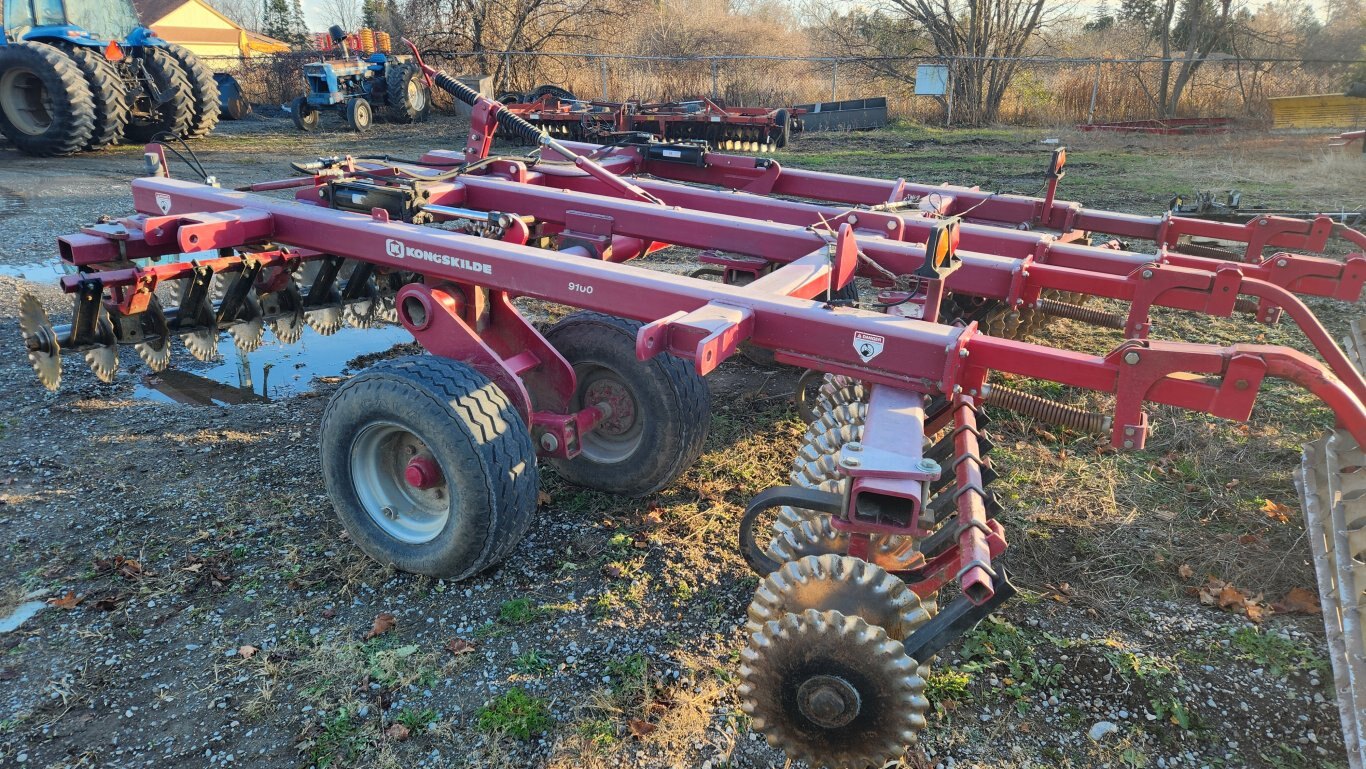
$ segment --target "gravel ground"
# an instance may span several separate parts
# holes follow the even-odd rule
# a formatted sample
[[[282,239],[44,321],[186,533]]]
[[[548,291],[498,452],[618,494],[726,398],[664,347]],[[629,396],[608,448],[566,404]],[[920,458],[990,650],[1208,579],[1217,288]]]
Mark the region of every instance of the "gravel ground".
[[[40,388],[17,340],[18,295],[36,292],[58,318],[68,305],[50,279],[54,237],[129,206],[127,182],[141,164],[136,148],[49,161],[23,157],[0,144],[0,374],[9,385],[0,392],[0,538],[9,548],[0,572],[0,618],[26,603],[56,600],[16,629],[0,632],[0,766],[340,766],[431,767],[480,766],[765,767],[785,760],[749,731],[735,692],[744,609],[756,583],[733,548],[735,522],[748,497],[781,480],[802,427],[789,406],[793,375],[732,360],[710,380],[715,407],[707,452],[695,467],[654,498],[623,500],[570,486],[545,470],[540,517],[506,564],[459,584],[400,574],[369,561],[349,542],[324,493],[316,452],[316,429],[327,397],[347,373],[391,352],[394,339],[291,358],[264,393],[191,361],[185,371],[230,380],[228,388],[190,403],[174,403],[129,350],[118,382],[104,385],[70,355],[59,394]],[[1124,466],[1081,438],[1040,437],[1038,427],[1007,420],[998,426],[1002,455],[1023,461],[1000,481],[1009,498],[1029,497],[1010,533],[1023,554],[1008,556],[1024,595],[934,664],[931,727],[902,760],[909,767],[1328,767],[1345,765],[1318,616],[1285,615],[1257,624],[1188,596],[1165,543],[1116,529],[1144,512],[1117,487],[1162,482],[1138,466],[1163,463],[1161,447]],[[364,144],[348,133],[296,136],[278,116],[223,126],[199,151],[225,185],[287,174],[283,159],[359,149],[408,154],[462,135],[458,120],[413,129],[382,127]],[[1242,565],[1268,572],[1265,584],[1238,585],[1254,592],[1313,582],[1294,516],[1285,535],[1298,552],[1245,552]],[[1083,484],[1111,517],[1058,521],[1047,512],[1076,502],[1069,473],[1106,470]],[[1233,428],[1197,421],[1200,452],[1237,440]],[[1227,487],[1220,498],[1239,515],[1258,517],[1255,494]],[[1294,433],[1272,451],[1284,468],[1271,487],[1285,496]],[[1217,537],[1184,518],[1165,534],[1169,539]],[[1104,563],[1087,543],[1112,545],[1137,561]],[[839,149],[841,137],[809,138],[797,154]]]

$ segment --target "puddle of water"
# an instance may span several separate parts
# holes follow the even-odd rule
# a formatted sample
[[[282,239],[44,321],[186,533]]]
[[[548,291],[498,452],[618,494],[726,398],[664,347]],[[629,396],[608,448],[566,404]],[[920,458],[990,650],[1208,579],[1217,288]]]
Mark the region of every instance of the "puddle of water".
[[[45,262],[13,265],[14,264],[0,264],[0,275],[28,280],[34,282],[44,282],[53,281],[68,273],[68,268],[58,259]],[[4,208],[0,206],[0,212]]]
[[[8,617],[0,618],[0,634],[8,633],[18,629],[23,623],[37,614],[46,607],[45,601],[36,600],[20,604]]]
[[[225,333],[219,340],[220,362],[207,364],[196,361],[178,345],[172,367],[159,374],[148,374],[134,387],[134,397],[159,402],[205,405],[229,405],[282,399],[313,389],[316,378],[342,375],[347,371],[347,363],[358,356],[383,352],[398,344],[412,342],[412,336],[399,325],[371,329],[345,328],[330,336],[322,336],[307,328],[299,342],[286,345],[267,334],[266,342],[256,351],[243,356]]]

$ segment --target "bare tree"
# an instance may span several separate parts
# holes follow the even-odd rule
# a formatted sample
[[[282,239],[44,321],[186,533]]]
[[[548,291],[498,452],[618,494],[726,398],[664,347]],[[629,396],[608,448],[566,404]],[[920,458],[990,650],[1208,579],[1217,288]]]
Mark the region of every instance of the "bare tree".
[[[1016,59],[1024,55],[1037,34],[1065,9],[1052,4],[1045,12],[1045,0],[890,0],[889,9],[906,17],[929,36],[937,55],[952,58],[952,81],[956,114],[971,123],[990,123],[996,119],[1002,99],[1019,65]]]
[[[1160,65],[1158,113],[1162,117],[1176,116],[1184,90],[1192,78],[1216,48],[1228,44],[1232,30],[1232,0],[1181,0],[1178,17],[1178,0],[1164,0],[1158,20],[1156,30],[1163,60]],[[1174,61],[1173,53],[1176,48],[1184,48],[1178,61]]]
[[[255,32],[261,32],[263,25],[263,5],[261,0],[215,0],[213,6],[234,22],[246,29]]]
[[[361,0],[321,0],[319,7],[326,26],[338,25],[347,32],[353,32],[360,27],[363,13]]]
[[[507,57],[496,55],[500,51],[589,50],[615,26],[611,23],[621,14],[616,0],[408,0],[403,13],[414,28],[413,35],[426,47],[474,53],[475,62],[482,72],[492,74],[499,90],[510,88],[514,81],[521,82],[540,65],[529,57]]]

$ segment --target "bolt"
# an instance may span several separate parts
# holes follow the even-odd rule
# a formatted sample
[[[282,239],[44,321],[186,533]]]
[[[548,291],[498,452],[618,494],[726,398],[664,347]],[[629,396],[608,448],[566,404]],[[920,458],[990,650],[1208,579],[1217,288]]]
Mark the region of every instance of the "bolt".
[[[853,441],[845,444],[843,448],[847,451],[856,452],[861,452],[863,449],[861,442]]]
[[[1150,279],[1153,275],[1153,271],[1150,269],[1144,269],[1141,274],[1142,278],[1146,279]]]
[[[1125,436],[1133,436],[1135,433],[1135,429],[1132,427],[1125,427]]]
[[[846,467],[855,468],[861,466],[861,461],[855,457],[845,456],[841,458],[840,464]]]
[[[858,216],[851,214],[848,218],[848,223],[851,225],[856,225],[858,222]]]
[[[1239,390],[1246,390],[1249,385],[1248,381],[1245,379],[1240,379],[1235,382],[1235,388]]]
[[[967,358],[969,355],[969,351],[965,348],[959,349],[959,358]]]
[[[1134,446],[1134,441],[1130,440],[1125,440],[1123,443],[1123,447],[1126,449],[1132,449]]]
[[[844,712],[845,704],[839,694],[827,688],[821,688],[808,699],[808,708],[813,716],[822,721],[832,721],[838,718]]]
[[[539,442],[542,449],[548,452],[553,452],[557,450],[559,446],[559,442],[556,436],[552,433],[546,432],[541,435]]]
[[[1283,258],[1279,258],[1281,259],[1277,259],[1276,264],[1277,267],[1284,268],[1288,266],[1288,260]]]
[[[888,221],[886,227],[889,231],[893,231],[896,227],[895,225],[895,221]]]
[[[1130,351],[1124,355],[1123,359],[1126,364],[1133,365],[1137,364],[1141,358],[1137,352]]]
[[[961,385],[954,385],[952,392],[955,394],[962,394],[962,389]]]
[[[384,506],[381,511],[383,515],[387,518],[394,521],[397,517],[397,513],[393,507],[389,506]]]
[[[938,463],[931,459],[925,458],[919,462],[919,469],[924,472],[929,473],[937,473],[940,469]]]

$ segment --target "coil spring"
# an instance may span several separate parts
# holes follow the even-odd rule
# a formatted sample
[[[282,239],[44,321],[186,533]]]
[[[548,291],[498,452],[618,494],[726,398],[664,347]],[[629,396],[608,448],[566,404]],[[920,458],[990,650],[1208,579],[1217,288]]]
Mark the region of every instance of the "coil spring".
[[[986,396],[986,403],[1016,412],[1040,421],[1087,433],[1102,434],[1108,432],[1111,426],[1110,416],[1059,403],[1043,397],[999,385],[991,385]]]
[[[1070,319],[1096,326],[1123,330],[1126,326],[1126,317],[1094,308],[1090,308],[1051,299],[1039,299],[1037,306],[1039,311],[1048,315]]]
[[[361,28],[359,31],[359,37],[360,47],[363,52],[367,54],[371,54],[375,52],[375,39],[373,31],[368,28]]]
[[[522,140],[534,144],[539,143],[542,132],[533,125],[519,116],[500,108],[495,114],[499,126],[509,134]],[[434,83],[440,88],[466,104],[474,106],[481,97],[476,91],[444,73],[439,72],[435,75]]]
[[[375,45],[379,52],[386,53],[390,53],[391,49],[391,38],[389,33],[381,31],[375,31]]]

